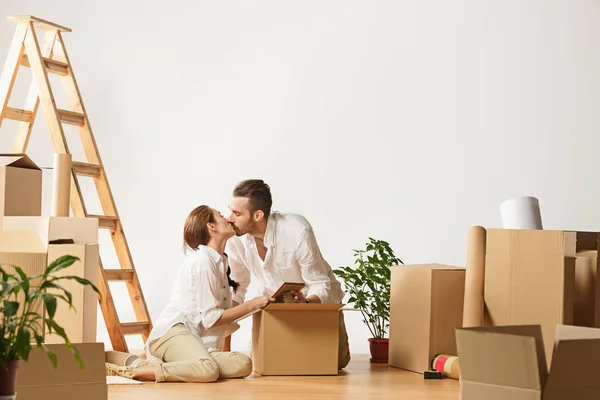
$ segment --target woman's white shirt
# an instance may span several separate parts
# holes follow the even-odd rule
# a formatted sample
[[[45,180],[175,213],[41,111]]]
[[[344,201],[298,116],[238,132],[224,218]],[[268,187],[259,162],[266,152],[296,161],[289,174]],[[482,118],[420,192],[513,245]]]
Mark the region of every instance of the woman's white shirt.
[[[162,336],[173,326],[182,322],[204,345],[208,351],[221,351],[228,325],[224,324],[213,328],[214,323],[222,316],[224,310],[232,307],[232,295],[227,276],[227,259],[215,250],[207,246],[201,245],[194,253],[188,256],[178,270],[172,294],[168,303],[153,325],[153,329],[146,343],[145,349],[148,356],[151,343]]]

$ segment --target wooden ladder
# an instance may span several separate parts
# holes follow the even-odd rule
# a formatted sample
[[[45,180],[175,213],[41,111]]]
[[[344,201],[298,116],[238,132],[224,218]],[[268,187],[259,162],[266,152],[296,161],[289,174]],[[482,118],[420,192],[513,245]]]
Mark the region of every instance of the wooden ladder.
[[[102,295],[100,304],[113,349],[120,351],[128,351],[125,335],[141,334],[145,344],[152,327],[151,320],[121,223],[84,105],[62,37],[62,32],[70,32],[70,29],[32,16],[14,16],[8,18],[17,23],[16,32],[0,80],[0,126],[4,118],[20,121],[13,152],[25,153],[40,102],[56,153],[69,154],[69,149],[62,124],[77,125],[87,162],[72,162],[70,205],[75,216],[98,218],[100,229],[109,229],[120,266],[118,269],[104,269],[101,259],[99,265],[99,289]],[[137,322],[121,323],[109,288],[109,281],[126,282]],[[20,67],[29,67],[34,75],[23,110],[7,106]],[[91,215],[87,212],[78,178],[80,176],[93,177],[104,215]],[[58,110],[48,76],[49,72],[60,75],[63,86],[72,110]],[[40,45],[35,28],[45,31],[44,41]]]

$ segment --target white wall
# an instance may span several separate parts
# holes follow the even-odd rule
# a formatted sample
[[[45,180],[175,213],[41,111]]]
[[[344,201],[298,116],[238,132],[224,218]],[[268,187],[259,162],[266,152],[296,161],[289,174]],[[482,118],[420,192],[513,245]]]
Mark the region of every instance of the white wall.
[[[12,14],[33,14],[73,28],[65,37],[153,319],[167,300],[176,268],[182,259],[180,234],[186,214],[201,202],[226,210],[231,189],[239,179],[262,177],[272,186],[276,209],[303,213],[313,224],[323,252],[334,267],[353,262],[351,249],[362,246],[369,236],[387,240],[406,263],[438,262],[461,265],[464,261],[467,229],[473,225],[500,226],[498,203],[511,196],[530,195],[540,197],[545,228],[600,230],[600,194],[596,190],[600,134],[600,3],[595,0],[529,0],[493,1],[467,0],[247,2],[181,1],[158,2],[92,1],[1,0],[0,5],[0,59],[6,57],[14,26],[3,17]],[[52,155],[49,139],[40,118],[29,151],[36,162],[50,167]],[[353,353],[366,353],[368,332],[356,312],[346,315]],[[5,123],[0,131],[1,150],[10,151],[12,125]],[[236,348],[248,346],[248,325],[233,339]],[[108,341],[103,326],[98,339]],[[117,300],[125,303],[124,291],[117,294]]]

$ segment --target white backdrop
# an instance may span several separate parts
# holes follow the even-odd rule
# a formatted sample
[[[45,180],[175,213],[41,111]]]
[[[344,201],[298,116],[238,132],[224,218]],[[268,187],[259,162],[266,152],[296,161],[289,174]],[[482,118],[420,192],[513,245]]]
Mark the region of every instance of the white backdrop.
[[[184,216],[202,202],[226,211],[234,183],[249,177],[262,177],[272,186],[275,209],[302,213],[312,222],[324,255],[334,267],[352,263],[352,249],[363,245],[369,236],[389,241],[399,257],[407,263],[438,262],[459,265],[464,264],[467,229],[474,224],[500,227],[499,202],[512,196],[533,195],[540,199],[545,228],[598,230],[600,225],[600,195],[595,189],[600,137],[600,3],[596,0],[480,0],[326,1],[144,1],[4,0],[0,1],[0,60],[5,59],[15,25],[3,17],[13,14],[32,14],[73,28],[65,38],[153,319],[157,317],[169,296],[175,270],[182,260],[181,241]],[[41,115],[28,152],[40,166],[52,165],[51,144]],[[355,312],[346,314],[352,353],[368,353],[368,331]],[[0,151],[10,151],[14,126],[9,120],[0,129]],[[246,349],[250,338],[247,323],[234,337],[234,348]],[[26,94],[26,75],[19,78],[14,106],[19,107]],[[114,294],[128,320],[126,291],[122,287]],[[45,212],[49,211],[50,172],[45,181]],[[109,342],[101,318],[98,340]],[[133,338],[130,346],[141,348],[141,340]],[[72,144],[76,158],[82,153]]]

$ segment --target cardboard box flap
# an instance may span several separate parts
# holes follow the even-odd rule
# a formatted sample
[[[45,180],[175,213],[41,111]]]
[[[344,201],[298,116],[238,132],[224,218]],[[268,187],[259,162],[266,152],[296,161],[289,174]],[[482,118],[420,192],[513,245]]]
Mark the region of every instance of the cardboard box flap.
[[[585,232],[577,231],[576,234],[576,250],[578,253],[584,251],[594,250],[598,250],[598,244],[599,232]]]
[[[9,166],[19,168],[29,169],[42,170],[25,154],[0,154],[0,166]]]
[[[341,309],[345,304],[308,304],[286,303],[273,303],[264,308],[268,311],[336,311]]]
[[[390,268],[413,268],[425,270],[464,270],[464,268],[462,267],[448,265],[435,263],[430,263],[432,264],[420,264],[402,265],[394,266]]]
[[[464,328],[456,329],[457,348],[461,366],[461,379],[484,384],[512,387],[534,390],[542,390],[545,384],[547,376],[546,362],[540,326],[506,326],[500,327]]]
[[[26,216],[22,217],[16,216],[9,217],[4,217],[2,223],[2,229],[7,231],[14,230],[27,230],[36,231],[46,245],[55,240],[70,239],[79,244],[98,244],[98,218],[72,217],[44,217]]]
[[[584,339],[600,339],[600,329],[586,327],[566,325],[557,325],[556,329],[555,338],[555,348],[559,341],[565,340]]]
[[[550,399],[564,398],[583,399],[598,399],[600,391],[600,380],[598,379],[597,368],[598,359],[600,359],[600,339],[587,339],[564,339],[558,341],[553,356],[552,363],[545,390],[545,398]],[[565,397],[559,397],[559,394],[569,394]]]
[[[461,380],[460,385],[461,399],[466,400],[537,400],[541,400],[541,391],[533,389],[526,389],[515,387],[500,386],[469,381]]]
[[[41,253],[46,253],[46,245],[35,231],[0,231],[0,252],[14,252]]]

